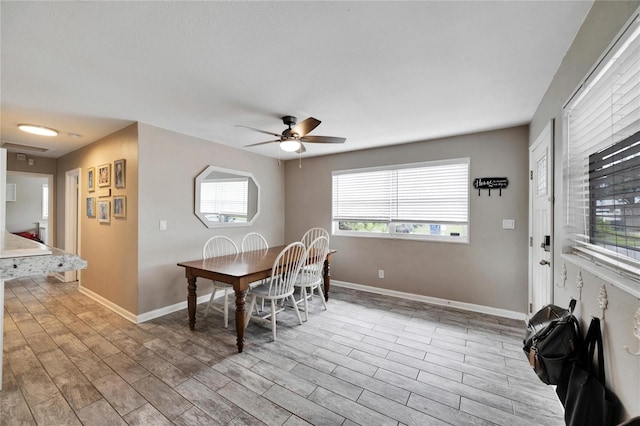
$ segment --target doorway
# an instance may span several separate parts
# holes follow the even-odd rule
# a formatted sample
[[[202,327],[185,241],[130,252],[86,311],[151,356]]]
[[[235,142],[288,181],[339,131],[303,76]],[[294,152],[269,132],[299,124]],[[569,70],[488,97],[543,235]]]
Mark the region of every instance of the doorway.
[[[36,235],[39,240],[48,245],[53,245],[53,231],[54,216],[53,209],[54,201],[53,188],[54,176],[50,174],[10,171],[6,171],[7,183],[12,184],[12,195],[11,200],[7,200],[5,215],[6,221],[5,225],[7,231],[16,233],[21,232],[26,232]]]
[[[553,158],[553,129],[554,123],[552,119],[530,148],[529,157],[530,182],[529,189],[529,301],[528,314],[530,315],[536,312],[545,305],[553,302],[553,201],[554,197],[553,180],[554,163]]]

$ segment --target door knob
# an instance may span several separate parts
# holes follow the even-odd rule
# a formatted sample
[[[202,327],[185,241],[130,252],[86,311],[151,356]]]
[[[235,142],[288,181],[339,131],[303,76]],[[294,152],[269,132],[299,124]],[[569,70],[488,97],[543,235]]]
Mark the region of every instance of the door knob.
[[[543,260],[540,261],[539,264],[544,266],[545,265],[550,266],[551,264],[552,263],[548,261],[543,259]]]

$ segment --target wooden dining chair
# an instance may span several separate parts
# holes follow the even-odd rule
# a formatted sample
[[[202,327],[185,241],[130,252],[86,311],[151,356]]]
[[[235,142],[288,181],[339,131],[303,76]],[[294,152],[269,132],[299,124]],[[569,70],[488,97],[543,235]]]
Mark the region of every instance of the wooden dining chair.
[[[228,328],[228,299],[229,293],[234,289],[231,285],[213,280],[212,279],[213,285],[211,296],[205,311],[204,317],[206,319],[209,309],[213,309],[223,314],[224,318],[224,327]],[[203,259],[227,255],[238,254],[238,249],[235,243],[229,238],[225,236],[213,236],[204,244],[202,253]],[[216,307],[213,303],[216,293],[219,290],[224,291],[223,308]]]
[[[328,238],[324,236],[320,236],[313,241],[308,247],[306,251],[306,256],[307,260],[306,264],[299,274],[294,284],[294,301],[295,299],[295,289],[299,289],[300,293],[300,298],[294,302],[299,305],[301,304],[305,314],[305,321],[308,321],[308,311],[309,313],[308,301],[313,297],[314,289],[318,292],[325,311],[327,308],[322,287],[324,283],[323,273],[325,260],[329,250],[329,243]]]
[[[282,312],[285,308],[284,304],[278,303],[285,300],[290,299],[293,304],[294,309],[300,324],[303,324],[298,307],[293,296],[294,288],[294,284],[306,259],[306,250],[304,246],[301,242],[294,242],[285,247],[275,260],[273,264],[270,278],[267,282],[249,290],[250,301],[250,305],[246,315],[245,328],[252,318],[261,321],[271,323],[273,340],[276,341],[276,318],[278,313]],[[269,302],[271,309],[267,311],[263,309],[260,313],[252,314],[254,308],[259,301]]]

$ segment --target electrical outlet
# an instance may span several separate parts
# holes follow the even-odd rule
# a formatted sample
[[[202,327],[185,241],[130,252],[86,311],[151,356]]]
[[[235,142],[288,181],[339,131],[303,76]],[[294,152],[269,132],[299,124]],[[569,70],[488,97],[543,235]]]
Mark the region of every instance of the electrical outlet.
[[[162,231],[166,231],[167,229],[167,221],[165,220],[160,220],[159,225],[159,229]]]
[[[378,272],[378,277],[381,279],[385,278],[384,277],[384,270],[380,269]]]
[[[502,228],[505,229],[515,229],[515,220],[513,219],[503,219]]]

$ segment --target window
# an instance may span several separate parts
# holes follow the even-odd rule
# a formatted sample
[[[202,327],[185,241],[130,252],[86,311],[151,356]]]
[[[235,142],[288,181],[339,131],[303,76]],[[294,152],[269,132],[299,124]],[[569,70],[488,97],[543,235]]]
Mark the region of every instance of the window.
[[[385,167],[338,171],[333,172],[333,209],[332,217],[334,234],[343,235],[368,236],[438,240],[454,242],[468,242],[469,170],[469,158],[447,160]]]
[[[215,222],[246,222],[248,209],[248,178],[231,178],[217,179],[203,182],[200,189],[200,210],[206,216],[208,220]]]
[[[590,75],[566,107],[567,149],[565,157],[564,179],[567,186],[565,232],[573,252],[620,274],[640,280],[640,43],[637,37],[640,32],[640,25],[636,19],[626,30]]]

